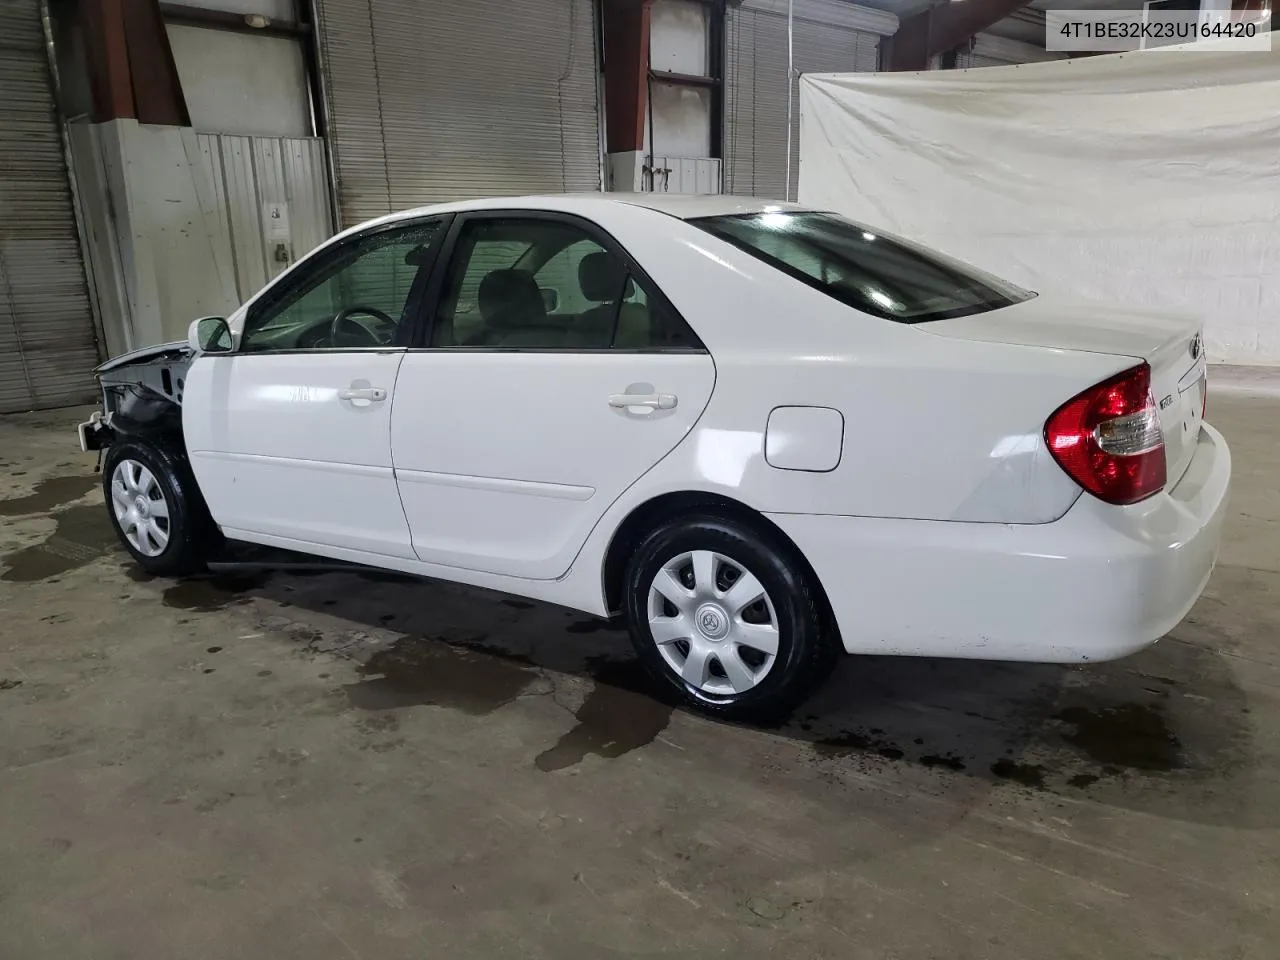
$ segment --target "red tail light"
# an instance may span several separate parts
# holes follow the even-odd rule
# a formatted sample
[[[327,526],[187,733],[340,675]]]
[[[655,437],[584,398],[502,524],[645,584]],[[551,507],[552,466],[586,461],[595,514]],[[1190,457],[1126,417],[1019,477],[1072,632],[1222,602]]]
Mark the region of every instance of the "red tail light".
[[[1151,393],[1151,368],[1144,363],[1084,391],[1058,409],[1045,424],[1045,439],[1057,463],[1083,488],[1105,502],[1119,505],[1136,503],[1161,491],[1166,483],[1165,452],[1158,411]]]

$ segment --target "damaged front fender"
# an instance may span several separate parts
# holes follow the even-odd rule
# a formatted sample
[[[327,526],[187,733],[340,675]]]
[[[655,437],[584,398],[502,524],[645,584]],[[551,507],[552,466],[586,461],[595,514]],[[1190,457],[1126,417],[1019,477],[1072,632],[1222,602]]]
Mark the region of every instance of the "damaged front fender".
[[[191,349],[186,342],[181,341],[135,350],[103,363],[93,371],[102,389],[102,411],[80,426],[81,447],[87,451],[104,449],[119,436],[182,443],[181,407],[186,375],[193,358]]]

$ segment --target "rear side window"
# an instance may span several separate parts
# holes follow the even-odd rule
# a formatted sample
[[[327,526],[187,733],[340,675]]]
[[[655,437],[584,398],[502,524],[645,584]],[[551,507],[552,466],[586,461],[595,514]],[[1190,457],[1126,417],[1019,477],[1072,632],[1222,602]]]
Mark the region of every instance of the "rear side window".
[[[697,340],[660,297],[652,296],[621,254],[607,248],[581,224],[556,219],[476,216],[463,223],[449,265],[431,333],[430,346],[515,350],[632,350],[646,352],[698,348]]]
[[[1034,294],[958,261],[903,240],[883,236],[834,214],[810,212],[768,212],[694,219],[689,222],[729,242],[799,280],[860,311],[901,323],[918,323],[982,313],[1029,299]]]

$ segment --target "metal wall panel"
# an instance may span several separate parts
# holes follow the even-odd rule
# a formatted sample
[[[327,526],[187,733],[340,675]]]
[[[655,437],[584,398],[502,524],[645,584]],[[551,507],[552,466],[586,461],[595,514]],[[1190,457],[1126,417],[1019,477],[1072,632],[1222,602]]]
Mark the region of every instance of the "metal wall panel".
[[[716,194],[720,192],[720,175],[721,161],[713,158],[691,157],[655,157],[653,161],[655,172],[652,192],[682,194]]]
[[[37,0],[0,0],[0,155],[0,412],[50,408],[91,400],[96,393],[91,371],[100,359],[58,118],[56,113]]]
[[[436,0],[317,0],[317,17],[341,221],[345,227],[395,210],[468,197],[600,189],[600,121],[598,116],[594,5],[590,0]]]
[[[728,8],[726,28],[725,175],[727,193],[782,199],[786,193],[787,93],[787,4],[778,0],[744,0],[741,6]],[[794,0],[793,57],[795,72],[874,72],[878,67],[880,38],[897,30],[896,16],[830,0]],[[792,161],[790,194],[794,199],[798,177],[798,79],[793,77]]]
[[[237,292],[242,303],[270,280],[332,235],[332,222],[327,187],[323,141],[315,138],[248,137],[202,133],[198,138],[203,166],[214,186],[217,208],[217,224],[232,252]],[[268,208],[283,204],[289,229],[287,239],[272,237],[265,219]],[[283,245],[284,260],[277,257],[277,247]]]
[[[957,52],[955,69],[963,69],[992,66],[1012,65],[1063,59],[1068,58],[1065,53],[1047,51],[1030,43],[989,33],[978,33],[967,46]],[[1037,11],[1026,11],[1029,16]],[[1043,13],[1039,17],[1043,24]]]

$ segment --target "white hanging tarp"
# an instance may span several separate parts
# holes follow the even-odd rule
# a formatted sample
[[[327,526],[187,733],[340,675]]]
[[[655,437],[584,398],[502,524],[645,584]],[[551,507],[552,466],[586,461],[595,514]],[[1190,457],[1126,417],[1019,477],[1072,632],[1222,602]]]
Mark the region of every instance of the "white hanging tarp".
[[[1173,52],[1164,50],[962,71],[805,75],[800,86],[800,200],[926,243],[1041,292],[1061,292],[1119,304],[1195,312],[1205,319],[1208,356],[1221,362],[1280,364],[1280,52]]]

